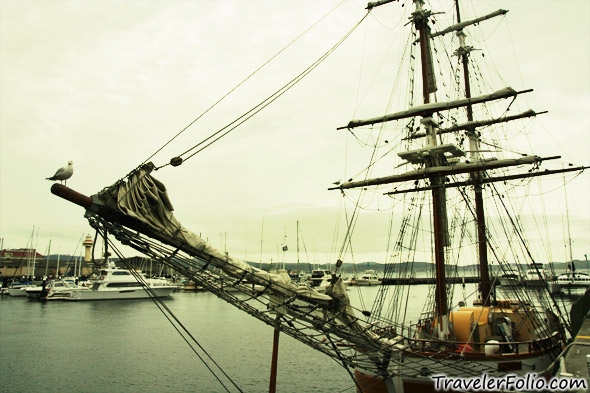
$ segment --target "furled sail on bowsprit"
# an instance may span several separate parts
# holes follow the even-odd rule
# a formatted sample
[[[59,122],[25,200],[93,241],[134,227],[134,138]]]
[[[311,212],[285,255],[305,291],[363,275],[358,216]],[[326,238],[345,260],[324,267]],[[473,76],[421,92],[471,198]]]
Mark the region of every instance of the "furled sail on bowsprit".
[[[199,236],[181,225],[179,221],[173,216],[173,207],[168,197],[165,185],[149,174],[154,166],[150,164],[146,164],[130,175],[127,181],[117,183],[115,186],[105,189],[95,197],[107,207],[142,224],[145,231],[151,231],[182,249],[220,269],[229,276],[238,279],[243,278],[257,285],[262,285],[278,295],[297,298],[318,304],[326,304],[332,301],[330,296],[307,290],[292,283],[287,273],[270,273],[252,266],[244,261],[225,254],[213,247]]]
[[[351,348],[357,347],[362,348],[368,359],[381,359],[384,355],[398,352],[404,347],[398,342],[403,338],[391,336],[391,332],[375,333],[363,314],[351,307],[342,279],[334,275],[326,293],[320,293],[308,286],[293,283],[286,272],[275,273],[264,271],[214,248],[199,236],[181,225],[173,214],[173,209],[164,184],[151,176],[153,164],[146,164],[131,173],[125,181],[120,181],[89,198],[59,184],[53,184],[51,192],[86,208],[86,217],[92,226],[104,233],[108,232],[123,243],[159,260],[231,303],[270,325],[274,325],[273,313],[279,314],[288,323],[281,328],[294,337],[350,366],[359,363],[358,355],[351,352]],[[232,296],[220,282],[212,279],[212,269],[223,274],[226,279],[233,280],[232,293],[236,290],[251,296],[245,299]],[[326,336],[332,337],[333,345],[327,346],[324,341]],[[366,366],[381,373],[380,368],[370,366],[376,362],[372,360]],[[158,241],[157,245],[150,243],[154,239]],[[258,302],[258,306],[249,303]]]

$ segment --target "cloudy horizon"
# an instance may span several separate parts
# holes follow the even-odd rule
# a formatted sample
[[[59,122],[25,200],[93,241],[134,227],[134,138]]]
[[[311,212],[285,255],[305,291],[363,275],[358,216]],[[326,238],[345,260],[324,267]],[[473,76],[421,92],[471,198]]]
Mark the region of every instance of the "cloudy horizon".
[[[26,248],[34,226],[38,231],[31,245],[43,253],[51,241],[51,253],[75,253],[86,234],[94,235],[82,209],[50,194],[48,177],[69,160],[74,160],[74,176],[66,183],[72,189],[91,196],[127,174],[271,56],[321,18],[329,14],[279,58],[196,123],[152,159],[160,166],[245,112],[320,56],[364,15],[364,1],[305,1],[289,3],[255,0],[256,6],[237,1],[172,2],[153,0],[86,2],[72,0],[30,1],[0,0],[0,234],[4,248]],[[284,257],[278,248],[288,244],[287,262],[296,261],[296,227],[298,220],[311,263],[334,263],[342,240],[336,234],[343,199],[339,192],[326,189],[354,169],[343,162],[346,143],[338,127],[359,116],[357,103],[372,97],[357,97],[362,55],[372,60],[373,53],[361,53],[363,42],[372,31],[362,25],[343,46],[302,82],[240,128],[177,168],[166,167],[153,175],[166,184],[178,220],[189,229],[243,259],[268,261]],[[492,26],[510,25],[506,40],[488,49],[502,52],[495,62],[512,85],[535,89],[528,101],[533,109],[550,111],[535,121],[541,155],[562,154],[565,161],[580,165],[590,164],[590,120],[586,114],[590,105],[590,47],[582,43],[590,39],[589,3],[585,0],[521,2],[491,0],[482,3],[483,12],[508,7],[507,19]],[[568,176],[567,213],[563,191],[556,190],[561,180],[552,182],[547,223],[551,226],[551,248],[548,253],[555,261],[567,260],[564,220],[569,220],[574,260],[590,253],[590,180],[587,171],[576,178]],[[382,252],[387,241],[387,213],[362,223],[354,257],[344,262],[388,262]],[[390,29],[401,3],[393,2],[382,14],[372,13],[365,23]]]

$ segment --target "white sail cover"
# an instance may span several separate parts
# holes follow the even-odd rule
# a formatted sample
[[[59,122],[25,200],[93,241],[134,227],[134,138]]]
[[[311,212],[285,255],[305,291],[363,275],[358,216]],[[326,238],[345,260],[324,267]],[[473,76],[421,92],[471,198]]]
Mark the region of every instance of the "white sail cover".
[[[111,198],[109,205],[117,210],[146,224],[154,230],[181,241],[192,249],[199,251],[213,258],[211,264],[219,268],[229,275],[238,279],[247,275],[249,280],[264,286],[273,285],[273,291],[281,292],[285,295],[291,295],[298,294],[306,298],[312,299],[317,302],[329,302],[333,299],[327,295],[307,290],[302,287],[292,284],[290,278],[286,272],[276,273],[270,273],[254,267],[240,259],[232,257],[213,247],[200,237],[183,226],[173,215],[173,209],[164,184],[150,175],[151,168],[148,164],[130,176],[127,182],[122,182],[117,185],[116,207],[111,205],[115,198]],[[103,193],[100,198],[105,201]]]
[[[323,317],[339,323],[340,327],[336,334],[352,343],[374,348],[392,348],[396,343],[389,339],[379,338],[366,327],[355,315],[341,279],[333,280],[333,284],[325,293],[319,293],[307,286],[292,283],[287,273],[271,273],[254,267],[244,261],[217,250],[196,234],[183,227],[173,214],[173,207],[167,194],[165,185],[150,175],[153,165],[149,164],[139,169],[124,182],[122,181],[93,197],[96,202],[133,218],[148,226],[157,234],[161,234],[179,241],[184,245],[183,250],[197,255],[208,263],[220,269],[226,274],[239,280],[244,278],[250,283],[265,286],[270,294],[270,307],[281,313],[288,312],[287,308],[281,307],[285,302],[295,300],[318,306]],[[394,347],[397,351],[400,347]]]

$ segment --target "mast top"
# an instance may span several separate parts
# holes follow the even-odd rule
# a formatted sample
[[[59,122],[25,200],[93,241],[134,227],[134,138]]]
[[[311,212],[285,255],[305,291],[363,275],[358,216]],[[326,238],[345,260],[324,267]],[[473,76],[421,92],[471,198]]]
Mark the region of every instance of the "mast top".
[[[468,21],[463,22],[450,26],[445,29],[438,32],[432,33],[431,36],[433,38],[440,35],[444,35],[448,33],[461,30],[465,27],[496,17],[496,16],[505,15],[509,10],[500,9],[496,11],[481,17],[476,18]]]
[[[400,1],[398,0],[379,0],[381,1],[370,2],[368,3],[366,8],[367,10],[371,10],[376,7],[389,3],[395,1]]]

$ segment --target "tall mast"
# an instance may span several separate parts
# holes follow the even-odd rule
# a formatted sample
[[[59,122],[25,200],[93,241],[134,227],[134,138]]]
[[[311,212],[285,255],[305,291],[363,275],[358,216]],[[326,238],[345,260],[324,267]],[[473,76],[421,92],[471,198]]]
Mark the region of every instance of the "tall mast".
[[[436,315],[438,316],[441,335],[446,335],[446,316],[448,312],[445,272],[445,262],[444,251],[447,241],[446,196],[443,177],[439,175],[434,175],[429,178],[432,188],[433,208],[434,245],[436,280]],[[434,76],[430,44],[430,29],[428,25],[428,20],[431,12],[423,9],[423,0],[414,0],[416,10],[413,14],[413,20],[416,28],[419,33],[423,91],[423,104],[430,104],[430,94],[437,90]],[[437,145],[436,124],[430,113],[421,120],[426,129],[426,143],[429,148]],[[440,155],[432,154],[431,159],[426,161],[426,166],[438,166],[442,164]]]
[[[299,253],[300,249],[299,248],[299,221],[297,221],[297,251],[297,281],[299,281],[300,267],[299,261],[300,263]]]
[[[486,228],[481,179],[483,172],[472,172],[470,175],[474,188],[475,207],[477,231],[479,264],[481,301],[483,306],[489,306],[491,289],[488,264],[487,245]],[[471,98],[471,93],[469,71],[469,54],[472,48],[465,45],[465,34],[461,28],[456,33],[459,39],[460,45],[456,53],[460,56],[463,68],[465,91],[465,96],[467,99]],[[478,134],[475,127],[467,127],[467,135],[469,140],[470,154],[473,162],[479,161],[479,141]],[[466,106],[468,122],[473,122],[473,112],[471,104]],[[454,3],[456,7],[457,23],[461,25],[461,17],[460,13],[459,0]]]

